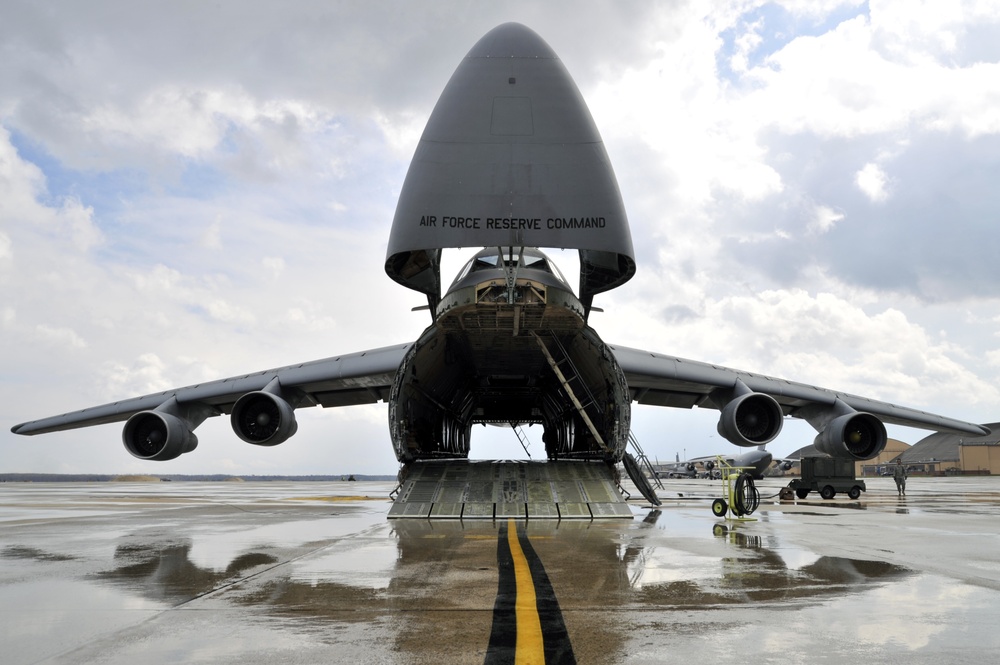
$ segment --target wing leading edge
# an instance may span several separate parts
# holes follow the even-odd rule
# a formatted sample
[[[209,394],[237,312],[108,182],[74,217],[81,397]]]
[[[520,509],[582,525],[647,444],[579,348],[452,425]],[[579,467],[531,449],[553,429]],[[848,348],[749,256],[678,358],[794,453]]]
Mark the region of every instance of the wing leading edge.
[[[277,379],[283,389],[295,391],[300,399],[298,407],[313,406],[333,407],[386,401],[396,372],[410,344],[402,344],[333,357],[180,388],[129,399],[16,425],[11,430],[15,434],[32,435],[123,421],[140,412],[156,409],[174,398],[180,405],[197,404],[207,411],[207,415],[219,415],[231,412],[235,403],[246,394],[263,390]]]
[[[681,408],[700,406],[716,407],[712,399],[713,391],[731,390],[738,381],[754,392],[769,395],[780,405],[784,415],[810,419],[818,408],[833,408],[838,401],[857,411],[872,414],[885,423],[938,431],[970,434],[977,436],[988,435],[991,431],[984,426],[889,403],[809,385],[637,349],[610,345],[623,370],[634,401],[643,404]]]

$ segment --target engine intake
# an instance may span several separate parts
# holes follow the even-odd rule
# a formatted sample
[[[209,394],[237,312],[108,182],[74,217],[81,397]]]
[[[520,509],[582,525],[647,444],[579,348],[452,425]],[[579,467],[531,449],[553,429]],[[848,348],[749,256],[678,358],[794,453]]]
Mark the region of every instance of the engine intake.
[[[783,423],[783,411],[775,399],[766,394],[751,392],[747,391],[727,402],[723,408],[717,428],[720,435],[735,445],[746,447],[763,445],[771,441],[780,433]]]
[[[815,437],[814,444],[819,451],[834,457],[858,460],[866,460],[874,458],[886,447],[887,435],[884,424],[874,415],[861,412],[853,412],[835,418]]]
[[[280,444],[296,433],[297,425],[292,406],[281,397],[266,389],[246,394],[235,403],[231,416],[231,422],[234,432],[245,442],[262,446],[272,446]]]
[[[173,414],[159,411],[145,411],[137,413],[128,419],[123,431],[123,443],[128,452],[136,458],[147,460],[164,461],[173,459],[196,448],[198,441],[188,424],[181,418]]]

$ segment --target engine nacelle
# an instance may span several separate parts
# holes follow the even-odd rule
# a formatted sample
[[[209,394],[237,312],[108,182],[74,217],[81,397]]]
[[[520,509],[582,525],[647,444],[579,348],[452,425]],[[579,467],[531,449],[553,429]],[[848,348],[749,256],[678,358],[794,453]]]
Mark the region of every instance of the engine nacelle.
[[[768,395],[761,393],[746,392],[729,401],[723,408],[717,428],[720,435],[735,445],[746,447],[763,445],[771,441],[780,433],[783,423],[783,412],[776,400]]]
[[[297,425],[292,406],[280,396],[265,390],[245,394],[235,403],[231,416],[231,422],[234,432],[245,442],[262,446],[272,446],[280,444],[296,433]]]
[[[886,447],[887,435],[884,424],[874,415],[861,412],[855,412],[836,417],[815,437],[814,444],[817,450],[833,457],[860,460],[866,460],[874,458]]]
[[[138,459],[162,461],[170,460],[195,449],[198,442],[188,423],[178,416],[159,411],[142,411],[129,418],[123,430],[123,443],[128,452]]]

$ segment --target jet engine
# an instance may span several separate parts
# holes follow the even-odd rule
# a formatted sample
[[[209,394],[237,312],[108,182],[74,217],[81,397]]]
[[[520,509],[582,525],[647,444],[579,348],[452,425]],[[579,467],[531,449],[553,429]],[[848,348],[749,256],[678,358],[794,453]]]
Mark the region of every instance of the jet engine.
[[[887,435],[884,424],[875,416],[867,413],[853,412],[836,417],[815,437],[814,444],[819,451],[834,457],[861,460],[873,459],[886,447]]]
[[[728,401],[723,408],[717,428],[720,435],[733,444],[744,447],[758,446],[770,442],[780,433],[783,423],[783,411],[775,399],[766,394],[750,392],[744,385],[745,392]]]
[[[139,412],[129,418],[123,430],[123,443],[128,452],[138,459],[162,461],[170,460],[195,449],[197,445],[197,439],[188,423],[176,415],[158,410]]]
[[[280,444],[296,433],[297,429],[293,408],[285,399],[266,388],[263,390],[243,395],[234,405],[231,416],[231,423],[234,431],[242,440],[255,445],[272,446]]]

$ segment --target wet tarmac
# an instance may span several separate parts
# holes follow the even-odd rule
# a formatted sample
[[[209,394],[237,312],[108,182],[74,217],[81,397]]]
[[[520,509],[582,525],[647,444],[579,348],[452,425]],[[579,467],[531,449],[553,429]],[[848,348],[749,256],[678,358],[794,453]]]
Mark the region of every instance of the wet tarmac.
[[[504,584],[502,566],[508,522],[386,520],[392,483],[176,483],[0,484],[0,661],[9,665],[36,663],[484,663],[495,655]],[[758,482],[763,499],[753,522],[731,523],[713,517],[709,501],[722,493],[720,482],[667,480],[660,510],[630,500],[634,520],[521,522],[517,537],[547,576],[569,646],[562,654],[581,663],[851,663],[994,663],[1000,640],[1000,478],[974,478],[910,479],[907,498],[898,498],[891,479],[870,479],[863,498],[777,502],[778,480]]]

